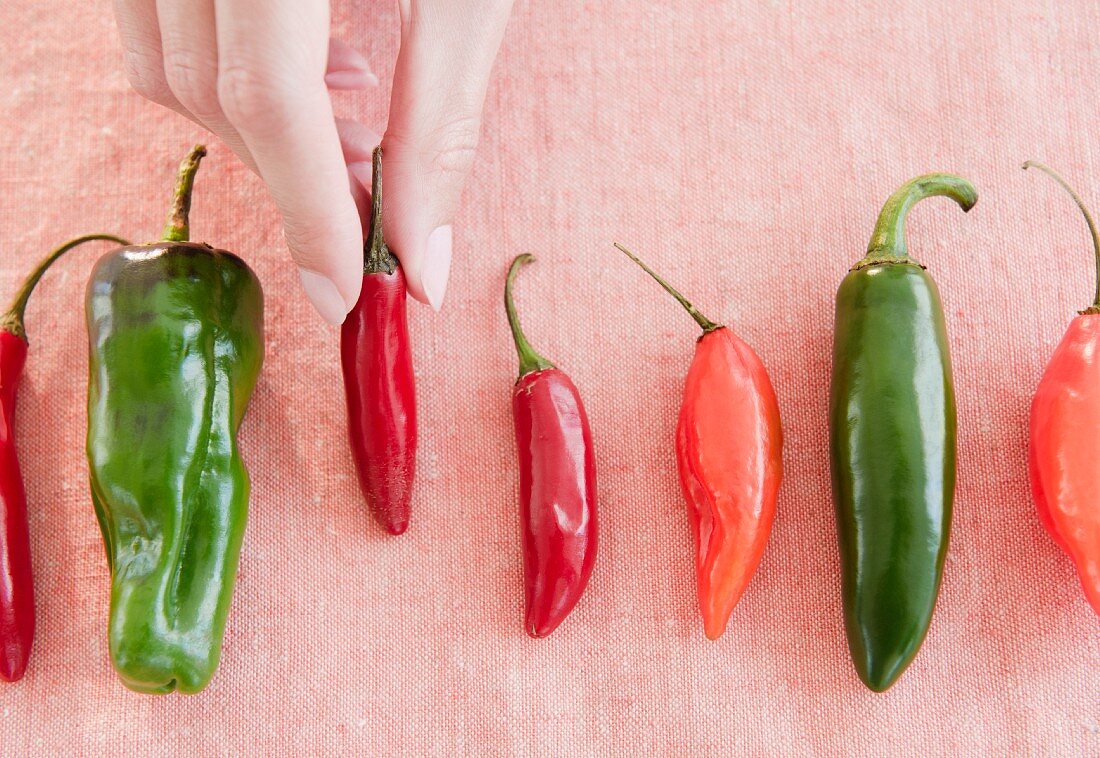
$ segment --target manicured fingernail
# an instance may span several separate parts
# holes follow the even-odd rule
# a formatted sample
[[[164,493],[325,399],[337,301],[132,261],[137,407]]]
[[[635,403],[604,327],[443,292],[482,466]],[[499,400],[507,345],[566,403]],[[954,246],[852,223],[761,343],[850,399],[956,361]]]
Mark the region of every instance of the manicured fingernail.
[[[325,74],[326,85],[331,88],[341,90],[359,90],[379,86],[379,81],[376,75],[369,70],[354,68],[343,70],[331,71]]]
[[[453,249],[453,231],[451,225],[445,225],[436,228],[428,237],[426,245],[422,271],[422,286],[432,308],[437,312],[441,309],[446,292]]]
[[[348,169],[359,183],[365,188],[369,190],[372,186],[373,174],[373,166],[370,160],[348,163]]]
[[[342,324],[349,310],[346,302],[334,283],[326,277],[315,272],[305,269],[299,269],[300,278],[303,289],[315,308],[324,319],[331,324],[338,325]]]

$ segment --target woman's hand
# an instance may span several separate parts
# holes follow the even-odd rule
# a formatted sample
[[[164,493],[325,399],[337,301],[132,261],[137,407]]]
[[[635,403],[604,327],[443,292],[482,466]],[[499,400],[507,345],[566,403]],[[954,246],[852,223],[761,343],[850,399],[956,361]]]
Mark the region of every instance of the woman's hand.
[[[285,236],[307,294],[324,319],[338,325],[357,301],[362,277],[362,228],[347,174],[369,187],[370,153],[379,136],[361,124],[335,119],[328,89],[361,89],[378,83],[364,58],[350,47],[329,39],[328,0],[114,0],[128,75],[134,88],[146,98],[176,110],[216,134],[266,182],[283,216]],[[445,296],[452,251],[451,223],[476,149],[487,82],[513,0],[401,0],[401,45],[395,70],[389,122],[384,141],[385,183],[384,227],[388,242],[402,262],[412,296],[439,309]]]

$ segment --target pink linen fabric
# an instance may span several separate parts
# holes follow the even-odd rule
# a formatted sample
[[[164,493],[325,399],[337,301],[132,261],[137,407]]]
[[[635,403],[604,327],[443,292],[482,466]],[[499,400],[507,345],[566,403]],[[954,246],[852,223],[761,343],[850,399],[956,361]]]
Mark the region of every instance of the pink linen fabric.
[[[32,349],[17,422],[30,509],[39,624],[33,659],[23,682],[0,686],[0,754],[9,755],[1041,755],[1100,755],[1100,624],[1084,600],[1069,561],[1041,529],[1029,494],[1025,462],[1029,398],[1068,321],[1092,296],[1092,259],[1084,224],[1069,199],[1047,178],[1019,170],[1024,158],[1042,159],[1062,170],[1100,214],[1100,6],[1088,1],[638,2],[518,2],[488,95],[481,151],[457,219],[455,265],[443,313],[411,309],[422,428],[414,520],[405,537],[384,537],[364,512],[347,447],[336,332],[312,313],[283,248],[277,214],[259,181],[216,143],[198,181],[193,234],[245,256],[267,290],[267,362],[242,438],[255,489],[220,672],[198,697],[133,695],[118,683],[106,650],[108,572],[87,489],[83,285],[97,250],[75,253],[44,280],[27,316]],[[826,409],[835,287],[863,252],[881,201],[906,178],[937,169],[971,178],[982,198],[968,216],[944,199],[925,202],[911,216],[911,248],[938,280],[946,305],[960,409],[959,478],[953,537],[939,606],[926,644],[907,674],[883,696],[866,691],[851,668],[842,627],[838,561],[827,465]],[[11,293],[30,264],[55,243],[92,230],[152,239],[162,227],[177,160],[201,132],[180,117],[141,100],[125,83],[109,2],[9,1],[0,38],[0,292]],[[770,368],[784,417],[786,473],[774,533],[760,569],[719,642],[705,640],[694,597],[691,539],[675,473],[672,430],[697,327],[678,306],[610,245],[614,239],[634,248],[709,315],[737,329]],[[517,299],[531,341],[572,376],[586,401],[598,447],[603,545],[586,598],[549,640],[524,636],[510,392],[516,366],[500,300],[507,261],[523,250],[540,255],[519,281]],[[335,3],[334,34],[365,51],[384,81],[378,92],[336,96],[338,111],[383,126],[398,31],[396,3]]]

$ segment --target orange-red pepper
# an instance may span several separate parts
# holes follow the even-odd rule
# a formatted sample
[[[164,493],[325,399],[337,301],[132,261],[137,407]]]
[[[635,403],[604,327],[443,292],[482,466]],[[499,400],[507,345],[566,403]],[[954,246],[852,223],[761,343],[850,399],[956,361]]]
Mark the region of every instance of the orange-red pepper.
[[[703,329],[686,380],[676,436],[677,465],[691,525],[697,544],[697,580],[700,606],[707,638],[717,639],[724,633],[730,616],[758,566],[771,531],[782,474],[782,433],[777,399],[765,367],[752,348],[729,329],[708,319],[649,267],[622,246],[616,245],[677,299]]]
[[[1097,287],[1093,304],[1074,318],[1046,368],[1035,395],[1031,409],[1030,428],[1029,470],[1033,493],[1040,520],[1056,542],[1074,560],[1087,599],[1096,613],[1100,615],[1100,236],[1085,204],[1060,176],[1042,164],[1028,161],[1023,168],[1035,167],[1049,174],[1068,191],[1084,215],[1092,237],[1097,271]]]

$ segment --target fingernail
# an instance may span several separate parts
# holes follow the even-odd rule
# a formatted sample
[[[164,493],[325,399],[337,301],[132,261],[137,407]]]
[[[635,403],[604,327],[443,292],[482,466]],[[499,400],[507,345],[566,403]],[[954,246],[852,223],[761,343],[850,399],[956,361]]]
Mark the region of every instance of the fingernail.
[[[303,289],[315,308],[326,321],[334,326],[342,324],[349,310],[346,302],[333,282],[328,278],[315,272],[305,269],[299,269],[300,278]]]
[[[371,161],[361,161],[348,163],[348,169],[359,183],[365,188],[369,190],[372,186],[373,176],[373,165]]]
[[[379,81],[376,75],[367,69],[347,69],[327,72],[325,76],[326,85],[330,88],[344,90],[357,90],[379,86]]]
[[[453,230],[451,225],[443,225],[432,231],[427,240],[422,271],[422,286],[432,308],[437,312],[441,309],[447,288],[453,248]]]

